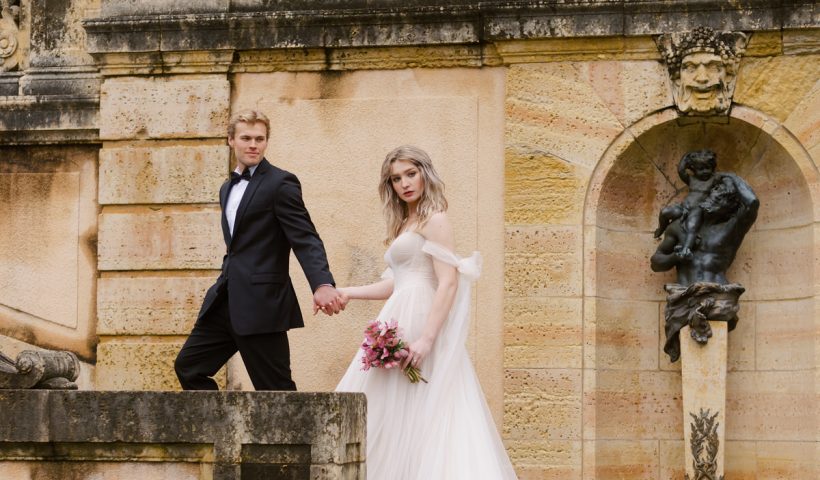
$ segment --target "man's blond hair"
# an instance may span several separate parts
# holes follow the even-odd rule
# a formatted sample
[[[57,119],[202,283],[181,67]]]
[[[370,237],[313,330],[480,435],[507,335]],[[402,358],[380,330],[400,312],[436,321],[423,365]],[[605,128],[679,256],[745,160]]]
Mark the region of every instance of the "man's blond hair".
[[[264,124],[266,129],[266,136],[269,136],[270,132],[270,122],[267,116],[260,111],[251,109],[246,109],[235,113],[230,119],[228,129],[228,138],[234,138],[237,123],[244,123],[253,124],[258,122]]]

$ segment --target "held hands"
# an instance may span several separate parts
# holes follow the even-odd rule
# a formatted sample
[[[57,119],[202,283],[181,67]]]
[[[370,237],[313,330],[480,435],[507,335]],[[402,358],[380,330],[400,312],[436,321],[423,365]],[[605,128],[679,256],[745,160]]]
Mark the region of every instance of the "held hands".
[[[314,302],[313,309],[314,315],[320,310],[327,315],[330,316],[344,310],[349,300],[349,297],[330,285],[321,285],[314,293]]]
[[[432,349],[433,341],[425,336],[422,336],[408,345],[409,355],[403,360],[402,365],[403,370],[408,366],[412,366],[418,369]]]

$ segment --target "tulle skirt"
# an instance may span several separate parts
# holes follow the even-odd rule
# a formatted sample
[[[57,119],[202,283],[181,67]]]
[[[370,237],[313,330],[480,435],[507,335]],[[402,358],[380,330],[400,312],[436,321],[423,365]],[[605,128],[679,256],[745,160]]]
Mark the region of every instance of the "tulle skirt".
[[[457,301],[431,352],[420,367],[423,375],[430,383],[411,384],[400,370],[375,368],[365,372],[361,370],[361,351],[356,355],[337,387],[336,391],[365,392],[367,399],[367,480],[504,480],[517,478],[495,426],[464,344],[464,336],[453,329],[463,330],[466,319],[453,319],[458,315],[469,315],[469,297],[466,302]],[[431,307],[434,291],[429,282],[419,281],[395,290],[384,306],[377,319],[384,321],[395,319],[403,330],[405,340],[410,342],[421,334]],[[459,287],[469,289],[469,283]]]

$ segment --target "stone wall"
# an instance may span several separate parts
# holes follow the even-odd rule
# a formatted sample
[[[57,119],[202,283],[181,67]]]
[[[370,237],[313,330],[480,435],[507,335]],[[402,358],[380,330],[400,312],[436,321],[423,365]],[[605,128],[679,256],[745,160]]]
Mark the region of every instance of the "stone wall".
[[[6,190],[26,193],[4,219],[8,226],[26,222],[25,209],[37,204],[47,214],[69,198],[77,211],[89,212],[68,236],[63,215],[43,226],[37,241],[87,259],[71,282],[30,269],[30,281],[53,285],[50,304],[65,309],[67,297],[78,303],[76,319],[32,305],[25,288],[5,289],[0,327],[11,349],[70,337],[95,371],[80,382],[87,388],[123,390],[177,390],[171,363],[198,310],[203,292],[217,274],[222,252],[216,191],[231,167],[223,132],[230,112],[250,106],[269,112],[274,124],[268,158],[302,178],[306,202],[329,250],[331,267],[340,286],[371,281],[382,271],[382,225],[375,186],[383,154],[400,143],[415,143],[429,151],[447,183],[459,252],[483,251],[486,269],[476,288],[469,349],[520,479],[681,478],[683,450],[679,365],[670,364],[662,351],[663,284],[673,277],[649,271],[657,211],[683,191],[674,168],[683,152],[697,148],[715,149],[721,170],[735,171],[748,180],[762,201],[760,217],[728,275],[746,286],[739,327],[729,335],[727,479],[815,478],[819,469],[820,331],[817,265],[820,39],[815,1],[748,1],[729,7],[724,2],[602,1],[580,2],[333,0],[319,15],[312,2],[249,0],[170,1],[75,0],[47,10],[43,0],[22,1],[21,31],[30,32],[31,52],[15,70],[1,73],[0,138],[8,176]],[[696,25],[744,31],[752,38],[742,59],[730,116],[699,121],[679,119],[654,35],[692,30]],[[307,286],[295,261],[291,272],[306,313],[307,328],[291,332],[296,380],[302,390],[331,390],[355,351],[363,323],[374,316],[380,305],[354,304],[339,318],[311,317]],[[42,195],[23,179],[33,169],[80,181]],[[218,378],[229,389],[250,388],[240,360],[234,359]],[[4,233],[2,255],[16,260],[20,234]],[[26,264],[67,275],[65,269],[32,254]],[[10,315],[16,301],[49,324]]]

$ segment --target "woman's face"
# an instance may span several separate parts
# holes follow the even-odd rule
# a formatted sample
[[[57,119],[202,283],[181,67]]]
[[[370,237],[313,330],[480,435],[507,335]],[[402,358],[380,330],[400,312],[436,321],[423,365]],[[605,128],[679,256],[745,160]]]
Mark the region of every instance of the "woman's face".
[[[392,163],[391,168],[390,181],[393,188],[397,195],[410,206],[414,206],[421,198],[424,188],[424,183],[420,169],[411,161],[399,159]]]

